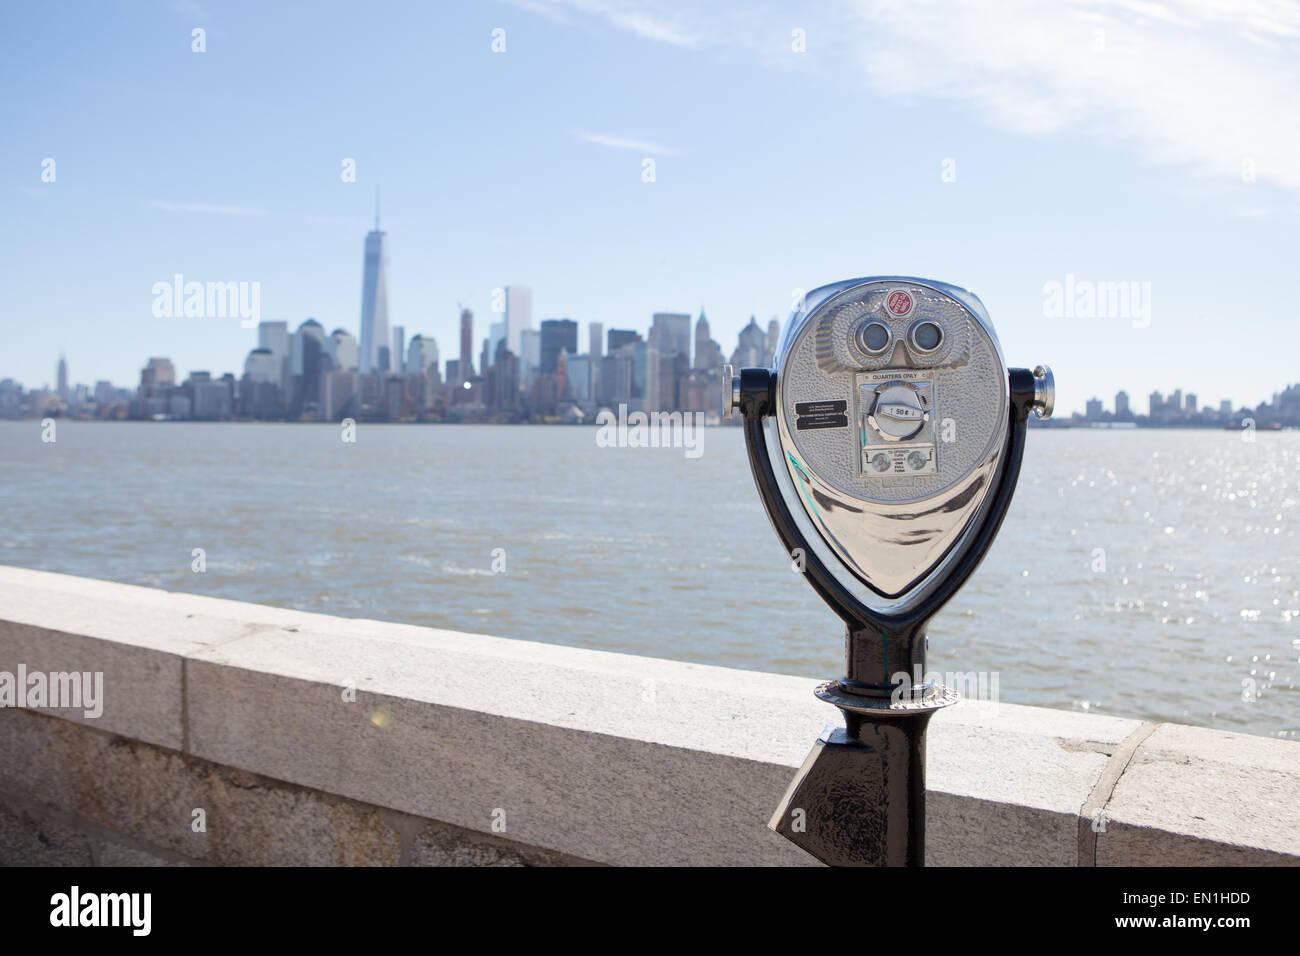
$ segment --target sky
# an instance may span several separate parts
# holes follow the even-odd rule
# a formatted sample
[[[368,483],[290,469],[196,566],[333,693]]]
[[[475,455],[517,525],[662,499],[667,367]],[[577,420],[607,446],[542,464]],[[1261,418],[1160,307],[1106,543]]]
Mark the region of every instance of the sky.
[[[363,240],[374,219],[377,186],[390,247],[390,323],[436,338],[444,361],[458,351],[458,302],[475,311],[476,358],[499,286],[532,286],[535,321],[560,316],[611,327],[646,329],[655,311],[705,312],[727,355],[750,316],[785,319],[800,291],[859,275],[920,275],[973,289],[986,304],[1010,365],[1054,367],[1059,409],[1068,413],[1125,388],[1143,413],[1148,391],[1184,388],[1210,403],[1254,404],[1300,378],[1300,307],[1290,289],[1300,246],[1300,5],[1262,0],[1082,0],[1055,4],[836,1],[799,4],[570,0],[413,4],[185,2],[5,4],[0,10],[0,371],[32,388],[53,382],[59,353],[66,353],[71,381],[135,386],[149,356],[170,356],[181,376],[194,369],[240,374],[257,334],[232,318],[156,317],[153,287],[180,272],[186,281],[258,283],[261,318],[359,330]],[[1103,283],[1133,283],[1141,309],[1128,316],[1057,307],[1066,284],[1079,296]]]

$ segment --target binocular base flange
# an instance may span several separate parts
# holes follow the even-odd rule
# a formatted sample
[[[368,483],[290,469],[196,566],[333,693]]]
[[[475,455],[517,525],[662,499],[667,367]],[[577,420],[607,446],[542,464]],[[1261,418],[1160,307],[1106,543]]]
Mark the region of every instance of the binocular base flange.
[[[960,699],[956,692],[936,684],[898,701],[851,694],[835,681],[818,686],[816,695],[844,711],[845,727],[828,725],[817,740],[767,826],[830,866],[924,866],[925,802],[925,729],[933,712]]]

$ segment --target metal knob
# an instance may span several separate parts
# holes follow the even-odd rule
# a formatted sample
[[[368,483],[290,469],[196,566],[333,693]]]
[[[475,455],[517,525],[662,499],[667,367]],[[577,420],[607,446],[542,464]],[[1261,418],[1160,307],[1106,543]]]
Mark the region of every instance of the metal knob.
[[[1035,386],[1033,405],[1034,414],[1041,420],[1049,419],[1052,415],[1054,408],[1055,395],[1054,376],[1049,366],[1039,365],[1033,371]]]
[[[929,415],[915,386],[907,382],[892,381],[877,387],[872,408],[868,415],[868,423],[884,440],[894,442],[908,440],[916,436],[928,421]]]
[[[729,418],[734,410],[739,409],[740,399],[740,378],[734,375],[733,365],[725,364],[722,370],[722,414],[724,419]]]

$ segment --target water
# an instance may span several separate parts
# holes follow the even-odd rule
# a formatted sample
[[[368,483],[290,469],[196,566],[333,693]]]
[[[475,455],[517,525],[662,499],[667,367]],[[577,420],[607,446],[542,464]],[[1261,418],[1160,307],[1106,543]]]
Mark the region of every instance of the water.
[[[680,449],[599,449],[594,429],[557,427],[362,425],[352,446],[330,425],[60,422],[55,444],[42,443],[38,422],[0,422],[0,563],[347,616],[369,617],[480,633],[817,677],[840,673],[843,635],[839,623],[790,565],[757,500],[738,429],[708,429],[700,458],[688,460]],[[1268,735],[1300,736],[1300,576],[1297,572],[1300,433],[1261,433],[1249,444],[1237,433],[1194,431],[1072,432],[1032,432],[1018,493],[985,564],[930,627],[932,670],[996,671],[1001,701],[1198,724]],[[195,547],[206,551],[206,573],[190,570]]]

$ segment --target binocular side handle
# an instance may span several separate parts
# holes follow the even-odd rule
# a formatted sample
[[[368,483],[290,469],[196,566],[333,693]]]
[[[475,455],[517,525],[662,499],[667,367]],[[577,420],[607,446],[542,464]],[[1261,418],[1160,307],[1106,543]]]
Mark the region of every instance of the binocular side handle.
[[[748,458],[758,490],[774,529],[789,553],[800,548],[805,557],[805,572],[814,589],[846,624],[846,675],[839,683],[844,691],[870,697],[888,697],[893,690],[892,673],[918,668],[925,673],[925,629],[930,619],[947,603],[978,566],[1001,525],[1015,490],[1025,445],[1028,414],[1044,406],[1043,374],[1020,368],[1008,369],[1010,398],[1008,439],[1005,454],[997,473],[993,499],[972,540],[947,575],[924,600],[908,610],[892,614],[878,612],[864,605],[830,572],[804,538],[783,498],[778,493],[762,420],[776,411],[776,374],[770,369],[746,368],[731,382],[723,381],[743,416]]]

